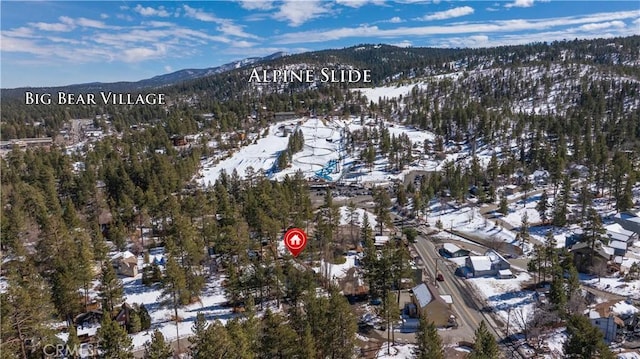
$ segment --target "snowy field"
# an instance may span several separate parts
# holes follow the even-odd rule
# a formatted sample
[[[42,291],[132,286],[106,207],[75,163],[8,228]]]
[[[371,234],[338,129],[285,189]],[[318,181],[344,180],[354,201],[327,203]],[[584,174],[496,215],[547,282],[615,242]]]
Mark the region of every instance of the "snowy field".
[[[123,283],[124,293],[124,301],[130,305],[137,304],[144,304],[150,315],[152,324],[150,330],[129,335],[133,338],[134,351],[140,349],[151,339],[151,335],[155,329],[160,330],[167,341],[171,341],[177,339],[176,327],[173,309],[162,305],[161,295],[162,291],[158,284],[147,286],[142,283],[142,270],[136,277],[120,277]],[[223,323],[233,317],[231,308],[222,306],[227,302],[222,284],[224,279],[221,275],[213,278],[207,278],[207,283],[200,297],[198,302],[183,307],[178,310],[178,316],[180,320],[178,325],[179,337],[189,337],[192,333],[191,329],[198,313],[203,313],[208,321],[219,320]],[[78,327],[78,335],[86,334],[95,335],[100,325],[89,327]],[[57,337],[66,341],[69,333],[59,333]],[[150,257],[150,261],[163,256],[159,251]],[[143,265],[143,258],[139,257],[137,262],[140,269]],[[95,298],[98,294],[93,289],[90,293],[90,297]],[[99,283],[94,281],[95,286]]]
[[[481,278],[472,278],[468,279],[478,290],[481,295],[486,299],[487,303],[501,318],[506,323],[509,318],[511,328],[516,332],[524,329],[525,320],[535,307],[535,299],[533,291],[526,291],[521,289],[523,284],[531,280],[531,276],[527,273],[520,273],[515,278],[511,279]]]
[[[601,277],[603,278],[592,277],[581,274],[581,280],[582,284],[619,295],[638,300],[640,300],[640,280],[636,280],[627,282],[617,274],[611,277]]]
[[[492,220],[483,217],[478,208],[466,207],[459,208],[447,203],[443,205],[439,202],[433,202],[430,207],[428,221],[433,227],[439,219],[445,229],[452,229],[456,231],[488,240],[508,243],[520,247],[522,243],[515,239],[517,234],[498,225]],[[531,244],[529,243],[525,245],[525,253],[529,252]]]
[[[319,266],[311,268],[315,271],[314,272],[323,274],[328,273],[327,277],[333,281],[336,281],[345,277],[350,269],[356,267],[356,262],[358,259],[358,255],[354,252],[349,252],[345,257],[346,261],[342,264],[334,264],[321,260]]]
[[[369,223],[370,228],[374,231],[376,230],[378,224],[376,218],[374,214],[366,210],[361,208],[356,208],[353,220],[355,226],[362,227],[363,220],[366,212]],[[344,206],[340,207],[340,216],[340,225],[349,225],[351,222],[348,206]]]
[[[310,118],[304,118],[273,124],[268,130],[268,134],[231,154],[228,158],[220,160],[214,157],[202,161],[199,173],[196,177],[198,183],[205,186],[213,184],[223,170],[230,175],[235,169],[242,178],[250,167],[255,171],[263,170],[268,177],[279,180],[300,170],[306,178],[319,177],[331,182],[341,180],[345,182],[374,183],[380,185],[395,179],[403,179],[405,174],[413,170],[439,170],[445,161],[453,161],[468,157],[467,149],[457,153],[449,153],[444,160],[434,160],[426,158],[416,158],[416,162],[399,173],[390,173],[387,158],[377,157],[373,168],[365,168],[361,165],[353,165],[358,162],[359,154],[358,149],[352,154],[347,154],[344,148],[347,131],[358,131],[366,127],[361,123],[374,123],[373,119],[362,120],[353,116],[347,120]],[[291,131],[301,130],[304,138],[303,150],[294,154],[289,167],[278,171],[276,164],[280,152],[286,149],[289,138],[284,133],[283,127]],[[421,147],[425,140],[434,141],[435,135],[429,132],[385,122],[384,125],[392,136],[407,135],[413,143]]]
[[[390,346],[389,350],[387,349],[389,343],[385,342],[382,346],[375,359],[403,358],[404,359],[414,358],[415,356],[414,352],[416,348],[416,346],[412,344],[398,344]],[[389,352],[389,354],[386,353]]]

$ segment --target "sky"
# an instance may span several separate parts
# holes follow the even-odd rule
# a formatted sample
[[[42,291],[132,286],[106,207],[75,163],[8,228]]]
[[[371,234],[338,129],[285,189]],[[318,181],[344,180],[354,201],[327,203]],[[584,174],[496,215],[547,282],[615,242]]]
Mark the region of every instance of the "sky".
[[[280,51],[295,53],[332,48],[342,48],[365,43],[420,47],[486,47],[536,42],[636,35],[640,34],[640,1],[576,1],[520,0],[498,1],[388,0],[234,0],[201,2],[189,1],[3,1],[0,6],[0,88],[55,86],[93,82],[135,81],[183,69],[213,67],[248,57],[264,56]]]

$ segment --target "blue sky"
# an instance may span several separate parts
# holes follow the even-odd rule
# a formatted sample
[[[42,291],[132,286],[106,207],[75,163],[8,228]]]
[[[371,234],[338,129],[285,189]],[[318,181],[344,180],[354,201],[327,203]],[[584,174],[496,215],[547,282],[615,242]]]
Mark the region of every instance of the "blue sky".
[[[505,1],[385,0],[296,0],[266,1],[250,0],[199,2],[188,2],[124,1],[19,1],[1,1],[0,45],[1,65],[0,86],[4,88],[27,86],[53,86],[90,82],[135,81],[182,69],[212,67],[247,57],[268,55],[278,51],[293,53],[330,48],[340,48],[365,43],[385,43],[399,46],[462,47],[482,47],[579,38],[626,36],[640,33],[640,1],[568,1],[514,0]]]

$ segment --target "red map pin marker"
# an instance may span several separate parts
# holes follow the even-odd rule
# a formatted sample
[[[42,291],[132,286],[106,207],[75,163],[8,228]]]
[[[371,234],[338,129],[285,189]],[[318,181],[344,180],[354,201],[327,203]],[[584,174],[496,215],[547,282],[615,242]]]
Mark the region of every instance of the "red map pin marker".
[[[307,241],[307,237],[304,231],[298,228],[292,228],[287,231],[284,236],[284,241],[285,245],[294,257],[297,257],[300,252],[305,248]]]

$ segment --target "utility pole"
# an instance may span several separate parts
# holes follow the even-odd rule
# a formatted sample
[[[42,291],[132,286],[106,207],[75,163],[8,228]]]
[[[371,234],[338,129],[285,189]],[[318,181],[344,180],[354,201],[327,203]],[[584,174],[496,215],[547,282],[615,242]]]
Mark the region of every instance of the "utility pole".
[[[510,316],[511,309],[509,306],[508,311],[508,315],[506,329],[506,340],[507,338],[510,342],[509,337],[509,332]]]

